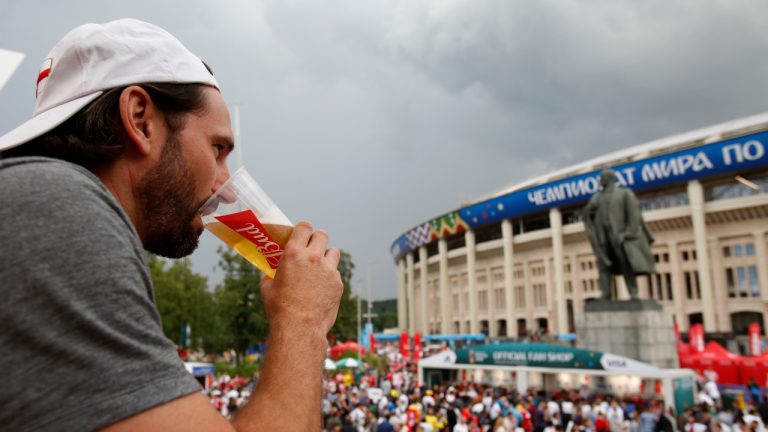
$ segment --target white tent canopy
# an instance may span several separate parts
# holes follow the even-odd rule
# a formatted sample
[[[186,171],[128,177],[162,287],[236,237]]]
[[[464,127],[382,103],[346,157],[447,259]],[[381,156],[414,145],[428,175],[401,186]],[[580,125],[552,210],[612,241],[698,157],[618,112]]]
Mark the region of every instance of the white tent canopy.
[[[358,360],[351,358],[344,358],[335,363],[337,367],[352,368],[356,368],[360,366],[360,362]]]
[[[688,369],[661,369],[649,364],[611,354],[543,344],[501,344],[478,346],[456,352],[447,350],[421,360],[418,364],[419,373],[418,377],[419,385],[431,384],[431,378],[440,371],[452,370],[466,372],[469,380],[479,376],[500,375],[507,377],[514,377],[514,385],[518,392],[523,393],[536,383],[534,378],[552,375],[559,377],[628,377],[639,383],[643,380],[660,380],[662,384],[662,392],[666,405],[675,407],[681,399],[695,400],[694,388],[695,376],[694,372]],[[593,362],[587,364],[582,360],[585,354],[593,358]],[[517,360],[516,364],[502,364],[510,359]],[[527,359],[541,359],[545,361],[527,361]],[[556,359],[549,365],[546,359]],[[567,362],[559,361],[566,358]]]

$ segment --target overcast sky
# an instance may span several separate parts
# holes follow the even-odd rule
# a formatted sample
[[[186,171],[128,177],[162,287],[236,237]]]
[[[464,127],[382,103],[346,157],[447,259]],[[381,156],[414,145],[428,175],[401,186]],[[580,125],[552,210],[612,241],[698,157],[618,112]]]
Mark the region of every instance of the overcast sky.
[[[411,227],[516,182],[608,152],[688,130],[768,111],[768,2],[761,0],[616,1],[406,0],[146,1],[42,1],[0,2],[0,47],[28,54],[0,95],[0,135],[30,117],[39,65],[55,42],[75,25],[127,17],[142,19],[166,28],[212,67],[229,104],[240,103],[243,163],[292,220],[307,219],[330,232],[332,244],[351,253],[358,269],[352,282],[363,289],[370,261],[374,299],[396,297],[396,272],[389,250],[393,241]],[[192,259],[196,271],[209,276],[212,285],[221,280],[221,270],[215,270],[218,241],[207,232]]]

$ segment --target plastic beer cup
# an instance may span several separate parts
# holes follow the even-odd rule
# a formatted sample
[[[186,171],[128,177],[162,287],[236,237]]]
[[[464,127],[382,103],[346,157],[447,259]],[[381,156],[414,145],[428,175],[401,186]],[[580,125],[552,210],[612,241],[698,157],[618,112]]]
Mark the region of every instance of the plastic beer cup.
[[[205,202],[200,211],[205,228],[209,230],[270,278],[274,278],[276,270],[283,253],[285,245],[293,230],[293,225],[289,220],[242,166]]]

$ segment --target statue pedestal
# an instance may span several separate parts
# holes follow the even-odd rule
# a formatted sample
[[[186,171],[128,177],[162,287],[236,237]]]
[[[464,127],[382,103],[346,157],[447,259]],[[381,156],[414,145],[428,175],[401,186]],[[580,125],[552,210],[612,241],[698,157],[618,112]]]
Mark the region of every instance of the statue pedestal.
[[[576,317],[577,344],[581,348],[610,353],[641,361],[662,368],[678,368],[679,364],[673,327],[672,316],[664,312],[661,305],[652,300],[602,300],[597,299],[586,302],[584,313]]]

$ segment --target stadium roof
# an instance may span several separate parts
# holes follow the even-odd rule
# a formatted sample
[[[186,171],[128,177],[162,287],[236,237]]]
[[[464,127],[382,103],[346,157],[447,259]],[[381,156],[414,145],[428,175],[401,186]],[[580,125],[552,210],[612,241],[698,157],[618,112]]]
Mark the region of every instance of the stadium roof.
[[[622,185],[637,191],[665,187],[700,178],[768,167],[768,112],[660,139],[603,155],[541,176],[524,181],[490,195],[462,204],[459,208],[422,223],[408,230],[393,243],[391,252],[396,261],[407,252],[443,238],[499,221],[539,213],[557,207],[566,207],[585,204],[591,196],[599,190],[599,171],[604,168],[611,168],[616,172]]]
[[[462,207],[471,205],[513,192],[567,177],[622,163],[643,159],[657,155],[719,141],[763,129],[768,128],[768,112],[759,114],[659,139],[602,155],[578,164],[559,169],[550,173],[523,181],[489,195],[480,198],[474,201],[463,203]]]

